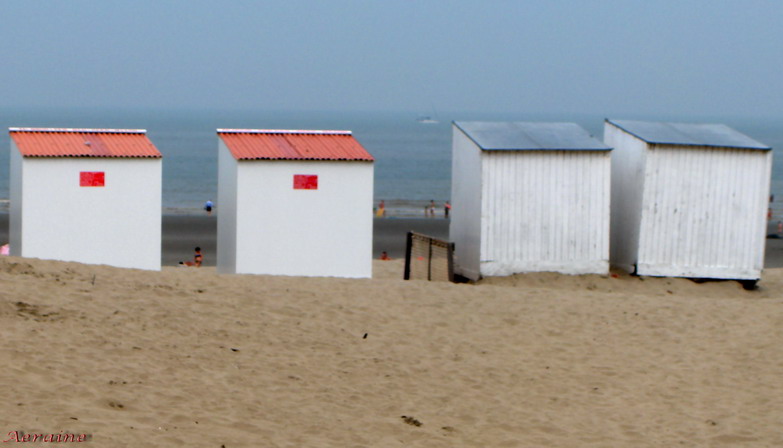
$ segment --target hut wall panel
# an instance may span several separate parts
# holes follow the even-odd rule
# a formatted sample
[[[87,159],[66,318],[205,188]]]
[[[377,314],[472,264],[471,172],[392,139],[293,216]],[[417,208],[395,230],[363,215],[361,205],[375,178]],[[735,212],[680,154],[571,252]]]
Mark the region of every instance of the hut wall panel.
[[[217,272],[222,273],[236,273],[237,232],[236,234],[237,220],[237,161],[232,155],[222,139],[218,139],[219,143],[218,154],[218,197],[217,204],[220,209],[215,211],[220,215],[217,224]]]
[[[450,238],[455,244],[455,272],[476,281],[480,275],[481,220],[482,183],[481,172],[482,161],[480,148],[459,129],[453,125],[453,146],[452,169],[453,177],[451,199],[452,209],[450,215]]]
[[[610,157],[609,151],[484,151],[482,157],[481,258],[481,275],[507,275],[519,272],[553,271],[571,274],[604,273],[608,272],[609,244]]]
[[[638,253],[638,271],[639,275],[751,279],[759,278],[763,265],[767,202],[769,191],[771,163],[771,152],[741,149],[667,146],[655,145],[648,150],[642,204]]]
[[[22,186],[23,178],[23,159],[13,139],[11,139],[10,168],[9,179],[10,212],[9,221],[9,233],[10,255],[17,256],[22,256],[22,226],[23,194]]]
[[[368,278],[372,276],[372,240],[373,162],[321,161],[278,161],[251,160],[238,162],[237,176],[236,273],[280,275]],[[318,189],[294,189],[294,175],[318,175]]]
[[[604,143],[613,148],[611,166],[611,192],[610,259],[611,264],[632,272],[637,262],[639,245],[642,199],[645,183],[646,143],[607,122],[604,129]]]
[[[94,264],[104,264],[118,267],[157,270],[161,269],[161,207],[162,159],[72,158],[24,158],[23,163],[21,224],[22,256]],[[99,171],[105,173],[105,187],[83,187],[78,183],[82,171]]]

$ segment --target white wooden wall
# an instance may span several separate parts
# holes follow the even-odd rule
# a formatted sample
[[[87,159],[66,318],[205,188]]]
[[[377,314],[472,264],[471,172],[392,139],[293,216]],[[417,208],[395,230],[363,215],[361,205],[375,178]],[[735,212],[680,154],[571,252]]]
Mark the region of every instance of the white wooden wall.
[[[481,149],[457,127],[453,125],[452,158],[452,188],[451,199],[452,209],[450,213],[450,238],[455,244],[455,272],[476,281],[480,276],[481,226],[481,196],[482,192],[481,163]]]
[[[610,259],[611,264],[629,272],[633,271],[638,259],[641,213],[645,174],[646,143],[618,128],[609,122],[605,122],[604,133],[604,143],[612,148],[611,190]]]
[[[236,273],[237,232],[237,183],[238,163],[226,146],[222,139],[218,139],[219,144],[218,153],[218,197],[215,211],[218,217],[217,228],[217,257],[216,270],[220,273]]]
[[[11,246],[14,253],[26,257],[109,265],[118,267],[161,270],[161,242],[162,160],[141,158],[22,158],[22,177],[14,179],[12,198],[18,198],[21,190],[20,208],[14,207],[12,220],[15,224]],[[79,187],[81,171],[101,171],[105,173],[105,187]]]
[[[665,146],[657,145],[648,151],[644,193],[642,201],[638,260],[639,275],[745,279],[759,279],[763,266],[766,230],[766,216],[770,182],[771,151],[735,149]]]
[[[253,161],[238,161],[236,189],[236,273],[302,276],[322,276],[368,278],[372,277],[373,199],[373,163],[354,161]],[[318,188],[314,190],[293,190],[293,178],[294,174],[318,175]],[[223,212],[219,209],[219,219],[223,219]]]
[[[23,252],[22,225],[23,195],[23,186],[22,182],[24,165],[23,164],[23,158],[14,140],[11,139],[10,167],[9,180],[9,193],[10,199],[9,210],[10,214],[9,219],[9,235],[10,255],[15,256],[22,256]]]
[[[570,274],[607,273],[609,256],[610,151],[486,151],[482,152],[481,263],[481,275],[486,276],[507,275],[520,272],[553,271]]]

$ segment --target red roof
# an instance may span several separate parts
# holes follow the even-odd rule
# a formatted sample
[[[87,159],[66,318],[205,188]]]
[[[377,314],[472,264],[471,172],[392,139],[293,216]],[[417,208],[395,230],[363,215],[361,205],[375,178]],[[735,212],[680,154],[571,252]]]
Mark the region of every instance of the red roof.
[[[373,157],[366,151],[352,135],[349,131],[273,130],[218,129],[217,133],[236,160],[331,160],[354,161],[374,161]]]
[[[161,154],[147,137],[145,130],[91,129],[33,128],[10,128],[9,133],[23,157],[105,157],[128,158],[162,158]]]

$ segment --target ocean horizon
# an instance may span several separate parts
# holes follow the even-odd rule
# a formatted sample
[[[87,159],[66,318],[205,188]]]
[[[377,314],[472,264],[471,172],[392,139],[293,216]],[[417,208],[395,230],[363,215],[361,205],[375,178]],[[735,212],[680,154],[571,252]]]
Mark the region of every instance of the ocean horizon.
[[[681,116],[645,116],[629,114],[614,114],[609,117],[596,114],[555,114],[468,112],[453,112],[423,113],[412,111],[339,112],[327,111],[249,111],[190,110],[2,108],[0,112],[0,125],[6,130],[0,137],[0,211],[7,211],[10,138],[7,131],[9,127],[112,128],[146,129],[148,137],[163,154],[163,181],[162,214],[199,214],[205,201],[217,199],[217,128],[294,129],[328,129],[351,130],[354,136],[376,159],[374,193],[375,203],[385,200],[388,216],[424,216],[424,207],[431,200],[435,200],[441,215],[443,202],[450,199],[451,183],[451,122],[463,120],[492,121],[566,121],[578,123],[598,139],[602,139],[604,118],[668,121],[724,123],[773,148],[772,193],[775,199],[772,206],[775,219],[783,219],[783,158],[776,156],[783,147],[783,127],[778,120],[772,118]],[[430,120],[421,120],[428,115]]]

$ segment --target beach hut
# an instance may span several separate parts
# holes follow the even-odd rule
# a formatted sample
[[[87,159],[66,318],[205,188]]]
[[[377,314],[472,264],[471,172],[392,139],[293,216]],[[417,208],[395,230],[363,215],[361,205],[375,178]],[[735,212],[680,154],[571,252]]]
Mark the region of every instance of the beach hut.
[[[612,165],[611,260],[613,264],[641,275],[733,279],[754,281],[759,279],[763,265],[772,155],[771,148],[722,124],[694,124],[615,120],[605,120],[604,143],[616,148]]]
[[[161,270],[161,205],[162,155],[141,130],[28,128],[10,128],[11,143],[10,164],[10,255],[153,270]]]
[[[552,271],[570,274],[607,273],[609,253],[610,148],[591,136],[584,129],[572,123],[483,122],[453,122],[452,203],[450,238],[455,244],[455,272],[471,279],[489,276],[501,276],[524,272]]]
[[[264,130],[218,129],[218,243],[217,272],[303,276],[324,276],[369,278],[372,272],[372,215],[374,159],[348,131]]]

